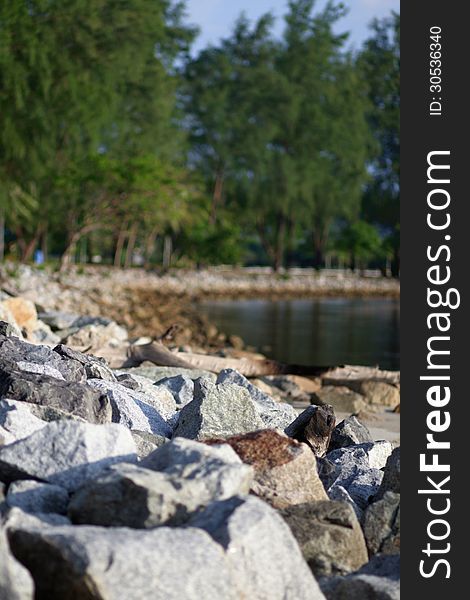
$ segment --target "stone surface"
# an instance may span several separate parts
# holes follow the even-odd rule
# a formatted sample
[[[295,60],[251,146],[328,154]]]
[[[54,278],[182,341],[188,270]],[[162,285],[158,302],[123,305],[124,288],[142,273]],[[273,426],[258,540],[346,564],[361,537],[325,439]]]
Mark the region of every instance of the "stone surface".
[[[363,529],[369,553],[372,555],[380,552],[384,554],[395,554],[400,552],[400,495],[387,490],[382,498],[369,506],[365,512]]]
[[[31,332],[36,328],[38,322],[36,309],[34,303],[21,297],[13,297],[2,301],[2,305],[11,313],[15,321],[19,327]]]
[[[96,378],[111,381],[116,381],[116,378],[113,372],[103,359],[74,350],[62,344],[58,344],[54,349],[54,352],[65,358],[71,359],[83,365],[87,379]]]
[[[172,529],[163,527],[148,531],[135,531],[125,528],[114,528],[110,529],[88,526],[74,526],[9,529],[8,535],[15,554],[30,571],[35,581],[37,600],[121,600],[125,598],[136,600],[239,600],[223,550],[206,532],[196,529]]]
[[[238,598],[246,598],[264,600],[324,600],[323,595],[303,558],[299,548],[289,528],[280,516],[271,508],[259,499],[251,497],[237,497],[214,503],[192,518],[189,524],[205,530],[225,549],[227,560],[236,576],[234,580]]]
[[[327,600],[400,600],[400,563],[399,556],[380,556],[378,555],[358,571],[343,578],[337,577],[322,580],[321,584]]]
[[[400,447],[394,449],[392,453],[388,458],[385,466],[383,479],[375,499],[378,500],[388,491],[399,494],[400,492]]]
[[[327,474],[322,476],[323,482],[330,498],[337,500],[348,500],[343,491],[354,501],[354,507],[361,517],[361,512],[366,508],[377,493],[383,477],[383,472],[378,468],[372,468],[369,461],[368,444],[364,444],[340,449],[330,452],[327,456],[330,468]]]
[[[0,366],[3,362],[9,367],[18,363],[33,363],[53,368],[61,374],[63,379],[70,382],[84,382],[86,378],[85,371],[81,363],[71,358],[62,356],[47,346],[33,344],[14,338],[0,338]],[[15,366],[16,370],[21,370],[19,366]]]
[[[47,424],[39,418],[33,415],[28,408],[28,404],[14,400],[4,399],[0,401],[0,425],[4,430],[10,434],[11,438],[9,443],[26,437],[45,426]]]
[[[303,555],[316,577],[339,575],[345,575],[358,569],[369,561],[365,542],[361,527],[353,509],[348,503],[327,500],[293,506],[282,510],[281,515],[289,526],[300,547]]]
[[[369,404],[375,404],[394,408],[400,404],[400,391],[397,385],[385,382],[372,380],[362,382],[360,388],[360,392],[365,396],[366,400]]]
[[[217,384],[235,384],[244,388],[248,391],[250,396],[263,423],[263,428],[268,428],[273,429],[277,428],[283,430],[296,419],[297,414],[294,408],[288,404],[274,401],[273,399],[251,383],[242,375],[236,371],[231,369],[225,369],[220,372],[217,378]]]
[[[28,572],[14,557],[11,553],[5,530],[0,523],[0,600],[33,600],[34,596],[34,586],[32,578]]]
[[[255,478],[251,489],[254,494],[262,498],[276,508],[282,508],[292,505],[327,499],[324,487],[318,476],[315,456],[309,447],[290,438],[277,431],[269,430],[263,430],[243,435],[231,437],[225,440],[210,440],[210,444],[216,444],[224,441],[232,447],[244,463],[251,465],[255,471]]]
[[[158,388],[163,388],[168,390],[172,395],[176,404],[180,407],[187,404],[193,400],[194,390],[194,380],[185,375],[176,375],[178,376],[164,378],[158,381],[154,385]]]
[[[0,307],[0,335],[6,337],[13,337],[11,336],[17,337],[21,339],[22,335],[21,331],[18,326],[17,326],[11,313],[7,315]],[[6,316],[10,321],[1,320]]]
[[[334,463],[338,460],[342,461],[342,457],[360,450],[364,452],[366,457],[368,466],[377,469],[383,469],[386,465],[388,459],[392,452],[392,445],[389,441],[383,440],[373,442],[367,442],[335,450],[328,453],[327,458]]]
[[[208,439],[214,437],[227,437],[235,434],[262,429],[264,424],[255,408],[249,392],[241,386],[232,384],[215,384],[209,380],[201,378],[194,382],[194,399],[182,408],[173,436],[180,436],[200,440]]]
[[[186,376],[193,380],[203,377],[207,378],[215,382],[218,377],[213,373],[199,369],[190,369],[174,367],[165,367],[157,366],[147,361],[138,367],[128,368],[119,370],[118,373],[128,373],[132,375],[139,375],[149,378],[153,382],[157,382],[164,378],[172,377],[180,375]]]
[[[117,382],[105,381],[101,379],[88,379],[87,384],[94,389],[107,396],[113,408],[113,422],[120,423],[131,429],[135,429],[167,437],[171,437],[173,430],[168,420],[176,414],[176,407],[173,397],[169,394],[161,397],[161,401],[157,402],[155,398],[151,398],[142,392],[130,389]]]
[[[144,458],[147,456],[159,447],[168,441],[168,439],[162,436],[156,435],[145,431],[133,430],[131,433],[135,443],[136,444],[137,454],[139,458]]]
[[[110,401],[106,396],[80,383],[61,381],[49,376],[2,369],[0,365],[0,397],[8,398],[29,403],[56,408],[81,417],[92,423],[103,423],[110,422],[112,418],[112,410]]]
[[[340,448],[373,441],[369,431],[366,426],[359,421],[356,416],[352,415],[339,423],[334,429],[330,439],[329,451],[330,451]]]
[[[87,483],[74,494],[69,505],[69,515],[74,523],[110,526],[125,526],[135,528],[151,528],[161,524],[180,525],[187,521],[190,514],[215,500],[224,499],[239,493],[248,493],[252,479],[252,470],[244,464],[223,464],[217,474],[213,464],[199,463],[197,475],[185,477],[128,464],[116,465],[94,480]]]
[[[39,319],[51,327],[54,331],[66,329],[72,326],[75,320],[77,320],[78,316],[77,314],[63,312],[61,311],[53,311],[46,311],[38,313]]]
[[[56,485],[30,480],[20,480],[12,483],[9,487],[6,501],[9,506],[21,508],[24,512],[39,513],[54,513],[65,514],[67,509],[69,498],[68,492],[62,487]]]
[[[357,413],[366,408],[366,403],[364,397],[360,394],[351,390],[350,388],[342,386],[324,386],[312,395],[312,404],[331,405],[336,412]]]
[[[0,479],[7,482],[23,479],[36,479],[59,485],[70,491],[74,491],[88,479],[95,477],[100,471],[113,463],[136,460],[136,449],[130,431],[117,424],[111,424],[98,426],[68,420],[52,422],[23,440],[0,448]]]
[[[285,429],[285,433],[290,437],[307,444],[313,451],[316,456],[323,457],[327,452],[329,445],[332,432],[335,426],[335,415],[331,406],[313,406],[309,407],[305,410]]]

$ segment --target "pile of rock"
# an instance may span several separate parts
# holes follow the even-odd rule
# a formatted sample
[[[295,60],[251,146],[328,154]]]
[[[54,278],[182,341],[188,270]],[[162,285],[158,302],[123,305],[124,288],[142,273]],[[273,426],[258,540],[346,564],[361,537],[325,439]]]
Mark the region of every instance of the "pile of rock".
[[[0,322],[0,598],[17,599],[189,599],[338,600],[399,597],[398,561],[400,538],[399,451],[386,442],[373,442],[367,429],[353,416],[337,425],[331,407],[311,406],[300,416],[290,404],[279,402],[235,371],[228,370],[216,375],[147,365],[126,370],[112,370],[103,360],[63,345],[33,344],[20,338],[18,329]]]

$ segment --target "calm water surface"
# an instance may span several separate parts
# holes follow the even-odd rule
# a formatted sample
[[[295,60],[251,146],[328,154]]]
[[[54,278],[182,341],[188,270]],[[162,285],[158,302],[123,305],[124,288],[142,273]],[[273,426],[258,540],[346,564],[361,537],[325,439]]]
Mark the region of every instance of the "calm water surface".
[[[240,335],[248,345],[253,346],[270,357],[281,361],[302,364],[332,365],[341,364],[376,365],[388,369],[400,369],[399,344],[399,318],[400,312],[398,299],[368,299],[320,298],[304,300],[255,300],[215,301],[201,303],[199,307],[219,329],[228,334]]]

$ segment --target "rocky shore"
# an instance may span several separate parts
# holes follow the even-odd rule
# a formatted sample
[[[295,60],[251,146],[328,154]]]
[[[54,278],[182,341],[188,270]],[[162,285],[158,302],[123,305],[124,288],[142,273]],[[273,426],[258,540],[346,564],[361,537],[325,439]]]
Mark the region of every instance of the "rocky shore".
[[[400,501],[400,451],[396,440],[376,440],[365,424],[381,411],[391,412],[399,407],[399,373],[349,366],[309,377],[277,374],[246,378],[235,369],[210,370],[164,366],[147,361],[129,367],[122,357],[149,340],[134,339],[123,326],[110,319],[67,304],[77,290],[60,299],[62,311],[54,302],[55,284],[33,296],[20,278],[5,285],[0,303],[0,599],[117,600],[121,598],[175,600],[277,600],[395,600],[399,598]],[[178,357],[181,348],[170,340],[167,351]],[[90,285],[84,299],[93,298]]]

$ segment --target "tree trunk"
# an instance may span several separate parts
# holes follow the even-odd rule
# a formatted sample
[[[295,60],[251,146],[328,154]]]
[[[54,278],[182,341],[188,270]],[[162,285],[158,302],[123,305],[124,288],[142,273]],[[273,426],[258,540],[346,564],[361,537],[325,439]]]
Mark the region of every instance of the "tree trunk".
[[[132,264],[133,255],[137,238],[138,228],[138,224],[134,223],[131,227],[129,234],[128,242],[126,252],[125,259],[124,268],[131,268]]]
[[[122,253],[125,241],[127,237],[127,222],[124,227],[119,232],[118,238],[117,240],[114,258],[114,267],[121,267],[122,259]]]
[[[44,262],[46,262],[48,258],[48,227],[47,222],[44,226],[42,235],[41,244],[41,249],[43,254]]]
[[[144,268],[148,269],[150,267],[150,263],[155,247],[158,232],[158,228],[156,227],[148,234],[145,246],[145,259]]]
[[[169,268],[171,264],[172,250],[172,240],[171,236],[167,235],[164,237],[163,260],[163,266],[164,270]]]
[[[5,215],[4,211],[1,207],[0,210],[0,262],[4,262],[5,252]]]
[[[76,249],[76,245],[81,238],[85,235],[93,231],[103,228],[103,224],[99,223],[84,225],[82,228],[71,235],[69,242],[61,258],[60,271],[61,272],[65,271],[67,267],[71,264],[73,255]]]
[[[219,168],[216,174],[216,176],[213,194],[212,200],[210,220],[210,224],[214,224],[216,223],[218,207],[221,205],[223,193],[224,175],[223,169]]]
[[[391,265],[391,272],[393,277],[398,278],[400,274],[400,253],[399,248],[395,248]]]
[[[294,262],[294,256],[295,234],[295,223],[293,219],[289,219],[287,229],[287,247],[286,266],[289,268],[293,266]]]
[[[273,263],[273,268],[275,272],[278,272],[283,265],[284,255],[284,250],[286,227],[286,219],[283,214],[279,214],[278,219],[276,237],[276,244]]]

